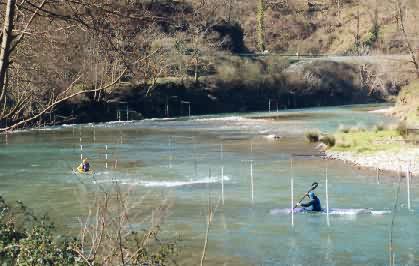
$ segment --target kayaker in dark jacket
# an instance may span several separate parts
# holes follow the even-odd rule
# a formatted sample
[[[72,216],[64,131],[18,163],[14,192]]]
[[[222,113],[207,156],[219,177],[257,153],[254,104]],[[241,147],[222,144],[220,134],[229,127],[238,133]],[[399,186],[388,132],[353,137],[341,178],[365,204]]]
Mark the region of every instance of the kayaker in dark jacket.
[[[309,192],[308,195],[310,199],[311,200],[307,203],[303,203],[299,204],[300,206],[305,208],[306,210],[311,211],[321,211],[321,204],[319,198],[313,193],[315,192]]]

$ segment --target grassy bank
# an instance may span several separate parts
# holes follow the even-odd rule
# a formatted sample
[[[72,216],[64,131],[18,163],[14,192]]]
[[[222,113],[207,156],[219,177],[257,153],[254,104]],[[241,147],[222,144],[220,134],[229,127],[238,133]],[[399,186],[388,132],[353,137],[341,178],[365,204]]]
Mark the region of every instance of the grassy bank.
[[[365,154],[377,152],[382,151],[400,151],[401,148],[405,146],[404,143],[403,138],[397,130],[389,129],[378,131],[373,130],[369,131],[340,132],[335,134],[336,141],[336,145],[330,149],[331,151],[348,152],[352,152],[360,154]]]

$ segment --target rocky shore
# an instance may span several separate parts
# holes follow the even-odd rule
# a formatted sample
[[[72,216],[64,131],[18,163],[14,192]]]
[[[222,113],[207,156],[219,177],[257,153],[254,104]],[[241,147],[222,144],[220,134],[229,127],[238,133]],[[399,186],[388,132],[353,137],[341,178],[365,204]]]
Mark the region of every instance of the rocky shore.
[[[415,176],[419,176],[419,148],[410,148],[402,151],[396,152],[379,152],[372,154],[358,154],[350,152],[325,151],[325,159],[336,160],[341,160],[352,165],[360,167],[365,167],[373,169],[377,169],[377,168],[381,171],[387,171],[398,172],[401,170],[404,176],[408,169]]]

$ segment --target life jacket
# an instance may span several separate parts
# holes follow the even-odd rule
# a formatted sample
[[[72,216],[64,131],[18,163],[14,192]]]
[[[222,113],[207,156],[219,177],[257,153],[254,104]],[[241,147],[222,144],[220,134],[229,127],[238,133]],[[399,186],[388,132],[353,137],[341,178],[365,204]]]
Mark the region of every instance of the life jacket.
[[[306,210],[311,211],[322,211],[321,206],[320,199],[316,196],[314,196],[308,203],[304,203],[300,205],[306,209]]]
[[[320,200],[317,196],[314,196],[312,208],[312,211],[320,211],[322,210]]]
[[[88,172],[90,169],[90,165],[87,161],[87,163],[83,164],[83,170],[84,172]]]

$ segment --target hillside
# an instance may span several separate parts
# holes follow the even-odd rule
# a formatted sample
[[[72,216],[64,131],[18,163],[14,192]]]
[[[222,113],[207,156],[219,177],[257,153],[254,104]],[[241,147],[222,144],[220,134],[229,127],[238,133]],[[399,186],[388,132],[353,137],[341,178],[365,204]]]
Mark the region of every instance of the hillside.
[[[124,103],[132,109],[134,117],[149,116],[167,116],[168,99],[177,99],[180,106],[189,102],[196,114],[212,112],[264,110],[270,100],[279,108],[290,108],[394,100],[401,87],[409,83],[419,72],[410,62],[414,56],[418,4],[414,1],[400,0],[400,8],[396,9],[393,1],[367,1],[337,0],[312,1],[262,0],[255,1],[237,0],[169,0],[132,2],[96,0],[54,3],[49,1],[31,0],[18,5],[14,0],[1,7],[6,29],[3,39],[7,42],[0,67],[1,101],[0,130],[50,123],[98,121],[116,119],[115,115]],[[182,108],[177,107],[171,115],[183,115]],[[103,115],[103,110],[107,110],[108,115]]]

